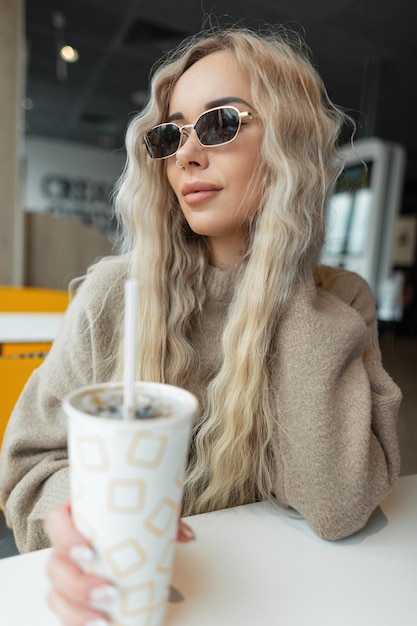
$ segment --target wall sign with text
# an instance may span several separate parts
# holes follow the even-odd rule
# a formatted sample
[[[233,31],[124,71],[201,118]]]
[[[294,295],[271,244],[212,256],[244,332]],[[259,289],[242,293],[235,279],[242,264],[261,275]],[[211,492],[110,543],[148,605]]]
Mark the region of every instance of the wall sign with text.
[[[42,211],[69,219],[74,219],[84,224],[95,228],[106,235],[112,234],[114,227],[114,223],[112,215],[111,196],[113,185],[105,181],[94,180],[87,178],[74,177],[51,173],[43,176],[40,182],[40,191],[44,201]]]

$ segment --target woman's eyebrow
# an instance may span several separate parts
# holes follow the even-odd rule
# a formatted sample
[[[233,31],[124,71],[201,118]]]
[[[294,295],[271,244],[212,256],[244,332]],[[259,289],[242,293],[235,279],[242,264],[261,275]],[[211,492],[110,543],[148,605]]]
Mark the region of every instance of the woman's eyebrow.
[[[225,97],[219,98],[206,102],[205,107],[209,109],[224,105],[236,103],[240,103],[245,105],[252,109],[253,107],[251,104],[242,98],[235,96],[229,96]],[[184,116],[182,112],[174,112],[169,116],[167,121],[170,122],[177,120],[183,120]]]
[[[184,116],[183,113],[179,112],[174,112],[167,118],[167,122],[172,122],[178,120],[184,120]]]
[[[236,103],[240,103],[245,105],[252,109],[253,107],[251,104],[242,98],[235,96],[229,96],[212,100],[206,103],[207,108],[213,108],[219,106]]]

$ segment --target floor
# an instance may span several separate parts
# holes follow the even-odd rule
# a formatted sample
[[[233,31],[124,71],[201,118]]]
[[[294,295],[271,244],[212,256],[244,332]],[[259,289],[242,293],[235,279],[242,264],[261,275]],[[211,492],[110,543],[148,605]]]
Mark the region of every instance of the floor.
[[[4,515],[2,510],[0,510],[0,558],[3,558],[16,555],[19,553],[15,544],[12,531],[7,527],[4,519]]]
[[[388,337],[381,338],[380,343],[385,368],[402,390],[403,398],[400,408],[398,422],[398,431],[401,455],[401,475],[417,474],[417,337]]]
[[[403,393],[403,400],[399,414],[398,429],[402,462],[401,475],[417,474],[417,338],[403,337],[393,337],[388,335],[382,338],[380,342],[384,365],[388,372],[401,388]],[[18,554],[11,530],[6,527],[3,513],[0,509],[0,558],[11,556]]]

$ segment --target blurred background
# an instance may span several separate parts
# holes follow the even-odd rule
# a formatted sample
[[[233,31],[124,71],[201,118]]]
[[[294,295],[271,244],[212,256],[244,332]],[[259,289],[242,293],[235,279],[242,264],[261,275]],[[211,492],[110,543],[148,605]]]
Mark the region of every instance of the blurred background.
[[[1,129],[3,138],[8,138],[1,148],[3,166],[0,181],[4,205],[0,209],[1,238],[0,282],[21,282],[61,288],[95,256],[111,251],[107,239],[113,228],[109,195],[124,163],[124,134],[130,118],[142,107],[147,98],[149,74],[155,62],[187,36],[211,24],[240,23],[255,29],[264,23],[283,24],[304,36],[332,99],[357,121],[357,139],[375,138],[385,146],[398,145],[404,156],[396,176],[395,203],[390,209],[390,232],[401,226],[396,242],[403,246],[399,254],[394,241],[386,241],[374,260],[377,267],[390,256],[383,280],[394,270],[401,270],[401,280],[392,287],[401,290],[402,317],[406,310],[407,328],[417,334],[417,329],[407,315],[415,296],[416,280],[415,266],[417,190],[417,82],[415,78],[417,57],[417,5],[411,0],[289,0],[211,0],[172,2],[165,0],[71,0],[0,0],[2,67]],[[69,244],[73,224],[63,229],[56,217],[95,229],[88,246]],[[380,286],[374,280],[375,268],[368,273],[357,264],[349,267],[364,274],[376,291]],[[44,263],[46,249],[59,252],[61,262]],[[350,266],[347,259],[327,257],[325,261]],[[370,221],[370,225],[382,240],[383,226]],[[374,164],[376,155],[361,156],[367,164]],[[87,259],[81,252],[90,247]],[[369,187],[369,180],[358,183]],[[391,173],[382,173],[383,180]]]
[[[329,239],[323,252],[323,261],[357,271],[371,283],[378,305],[381,338],[386,366],[405,391],[410,423],[416,424],[417,322],[417,67],[417,3],[411,0],[182,0],[174,3],[170,0],[0,0],[0,285],[25,285],[63,290],[97,258],[114,252],[111,190],[124,165],[124,134],[129,121],[147,99],[149,74],[155,62],[185,37],[211,25],[239,23],[256,29],[264,23],[284,25],[304,36],[333,101],[346,110],[357,122],[357,152],[341,145],[346,157],[346,170],[328,207]],[[409,448],[410,467],[417,469],[417,432],[407,429],[404,440]]]
[[[40,363],[54,334],[51,324],[59,324],[70,279],[84,274],[89,265],[104,255],[114,254],[111,190],[125,163],[124,134],[129,121],[147,99],[149,74],[155,62],[184,38],[210,25],[239,23],[256,29],[264,23],[283,24],[305,37],[332,100],[357,121],[356,150],[341,144],[347,165],[327,208],[328,235],[321,260],[356,271],[369,281],[377,303],[383,364],[404,392],[398,425],[402,463],[401,474],[417,473],[417,66],[417,2],[409,0],[170,0],[0,0],[0,292],[0,365],[4,366],[1,382],[7,392],[0,415],[0,439],[20,389],[32,369]],[[17,308],[9,298],[19,292],[36,293],[42,314],[27,314],[26,329],[16,328]],[[0,510],[0,557],[16,553],[16,547]],[[32,332],[29,346],[22,343],[21,330]],[[37,333],[41,352],[33,342]]]

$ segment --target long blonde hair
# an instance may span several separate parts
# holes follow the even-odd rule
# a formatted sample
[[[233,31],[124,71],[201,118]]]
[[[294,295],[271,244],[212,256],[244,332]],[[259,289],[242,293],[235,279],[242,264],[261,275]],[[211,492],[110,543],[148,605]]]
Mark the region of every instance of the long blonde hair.
[[[273,355],[274,332],[299,281],[312,274],[323,239],[323,213],[326,197],[341,168],[336,156],[336,144],[344,119],[343,113],[331,103],[321,80],[298,41],[284,33],[271,32],[260,34],[241,28],[228,28],[193,37],[167,58],[154,73],[148,105],[130,124],[126,135],[127,165],[117,188],[116,211],[123,225],[124,239],[123,250],[130,258],[130,273],[140,281],[138,372],[139,379],[160,381],[186,387],[197,357],[189,339],[201,311],[205,296],[204,277],[208,262],[206,238],[191,233],[165,175],[165,163],[148,159],[143,144],[144,131],[165,120],[172,90],[180,76],[199,59],[218,50],[229,50],[245,70],[251,83],[253,103],[264,129],[261,157],[257,175],[262,177],[263,199],[251,226],[247,252],[238,276],[236,288],[222,336],[222,362],[206,389],[201,417],[194,429],[192,451],[185,484],[184,514],[193,514],[273,497],[274,457],[271,442],[277,423],[277,406],[272,407],[268,365]]]

